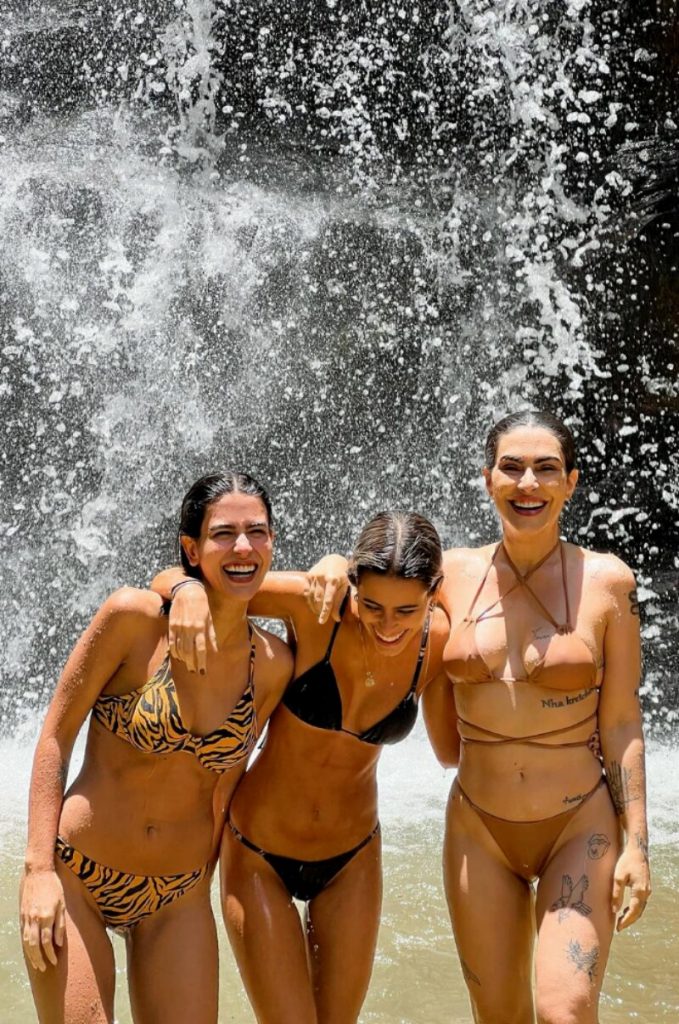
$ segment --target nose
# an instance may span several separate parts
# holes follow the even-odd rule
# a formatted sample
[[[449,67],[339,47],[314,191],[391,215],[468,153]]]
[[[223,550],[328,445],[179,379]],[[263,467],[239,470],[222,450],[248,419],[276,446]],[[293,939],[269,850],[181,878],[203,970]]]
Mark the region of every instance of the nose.
[[[252,551],[252,546],[246,533],[240,533],[236,538],[234,545],[234,552],[240,555],[247,554]]]
[[[518,485],[521,489],[528,490],[533,490],[538,486],[538,482],[533,470],[530,466],[527,466],[524,471],[519,481]]]
[[[380,630],[387,635],[395,631],[397,624],[396,616],[394,612],[389,610],[383,610],[380,620]]]

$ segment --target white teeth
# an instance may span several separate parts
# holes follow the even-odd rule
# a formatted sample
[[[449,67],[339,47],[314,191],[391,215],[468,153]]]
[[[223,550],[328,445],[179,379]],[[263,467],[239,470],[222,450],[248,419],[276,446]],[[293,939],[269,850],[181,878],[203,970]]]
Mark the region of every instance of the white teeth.
[[[405,631],[403,631],[397,635],[392,637],[388,637],[383,635],[376,630],[375,631],[376,636],[382,641],[388,643],[395,643],[399,640],[405,635]]]
[[[513,501],[512,504],[520,508],[527,508],[527,509],[544,507],[547,502],[523,502]]]
[[[225,572],[232,574],[248,575],[256,570],[256,565],[231,565],[225,567]]]

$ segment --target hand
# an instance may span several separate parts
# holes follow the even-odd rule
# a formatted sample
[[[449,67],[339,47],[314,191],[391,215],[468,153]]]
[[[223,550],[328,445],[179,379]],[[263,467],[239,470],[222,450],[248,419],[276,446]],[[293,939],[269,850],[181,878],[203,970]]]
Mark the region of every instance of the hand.
[[[43,972],[47,969],[47,963],[57,966],[57,947],[62,947],[65,936],[65,902],[62,884],[55,870],[25,872],[21,883],[20,908],[21,937],[26,958],[33,969]]]
[[[207,666],[207,652],[208,644],[213,652],[217,652],[217,642],[206,592],[203,586],[198,584],[192,584],[177,588],[170,607],[168,636],[170,656],[183,662],[190,672],[198,671],[204,674]]]
[[[621,914],[617,920],[616,931],[620,931],[637,921],[643,913],[651,893],[650,873],[646,846],[639,843],[635,848],[628,840],[624,849],[615,866],[612,896],[613,911],[615,915]],[[623,903],[625,888],[629,888],[631,893],[629,904],[620,913]]]
[[[308,583],[305,595],[308,604],[311,609],[318,617],[319,624],[325,624],[330,617],[335,621],[340,621],[340,608],[349,586],[347,571],[348,564],[346,559],[339,555],[332,554],[324,557],[309,570],[307,574]]]

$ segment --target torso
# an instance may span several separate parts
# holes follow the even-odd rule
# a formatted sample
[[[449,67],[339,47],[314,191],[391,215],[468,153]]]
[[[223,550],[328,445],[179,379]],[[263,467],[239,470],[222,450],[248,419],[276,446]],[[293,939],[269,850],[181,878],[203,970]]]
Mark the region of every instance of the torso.
[[[332,727],[311,724],[282,704],[271,719],[264,748],[235,793],[230,812],[234,823],[248,838],[272,852],[311,859],[327,858],[362,841],[377,821],[376,768],[382,745],[360,739],[359,735],[371,735],[376,724],[395,721],[390,715],[408,698],[418,662],[420,638],[415,638],[401,656],[380,661],[375,686],[366,685],[366,667],[355,611],[348,608],[335,638],[330,661],[339,696]],[[304,682],[303,677],[322,663],[331,640],[333,624],[321,629],[312,622],[297,635],[296,680]],[[417,684],[418,693],[439,669],[447,628],[446,616],[439,609],[435,613]],[[402,725],[407,733],[406,715],[396,715],[398,733]],[[297,697],[290,703],[306,715]],[[295,692],[295,680],[288,688]]]
[[[602,768],[587,744],[596,729],[596,714],[603,673],[603,644],[607,604],[600,588],[591,585],[598,557],[565,543],[527,581],[528,587],[519,583],[502,549],[491,565],[496,546],[454,553],[446,583],[446,598],[452,609],[452,629],[444,654],[444,666],[453,683],[462,742],[459,780],[472,799],[489,812],[519,820],[533,820],[563,811],[596,782]]]
[[[230,796],[245,767],[258,730],[250,680],[251,647],[246,644],[227,665],[213,665],[204,678],[189,674],[183,666],[167,658],[167,619],[152,612],[136,629],[132,651],[105,688],[92,713],[82,769],[66,794],[58,827],[63,838],[102,864],[142,874],[166,874],[194,870],[215,856]]]

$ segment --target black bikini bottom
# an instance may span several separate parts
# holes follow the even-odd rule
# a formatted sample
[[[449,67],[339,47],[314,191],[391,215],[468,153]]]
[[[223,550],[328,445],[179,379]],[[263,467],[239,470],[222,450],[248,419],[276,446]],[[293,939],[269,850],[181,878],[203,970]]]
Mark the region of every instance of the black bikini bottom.
[[[379,822],[371,832],[356,846],[348,851],[332,857],[321,860],[305,860],[274,854],[262,849],[245,837],[229,819],[228,825],[235,838],[242,844],[262,857],[277,873],[286,887],[291,897],[306,902],[312,900],[321,893],[332,880],[380,831]]]

